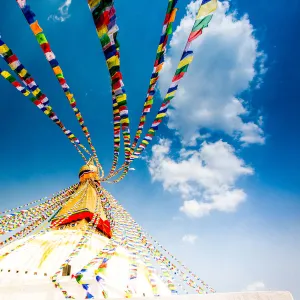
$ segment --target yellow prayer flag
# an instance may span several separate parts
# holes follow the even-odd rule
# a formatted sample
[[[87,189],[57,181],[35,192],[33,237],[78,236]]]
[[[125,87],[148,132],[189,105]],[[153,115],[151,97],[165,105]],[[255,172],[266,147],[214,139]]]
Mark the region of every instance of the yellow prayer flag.
[[[107,26],[103,25],[105,26],[103,26],[98,29],[97,30],[98,37],[100,38],[105,34],[108,32]]]
[[[197,20],[208,15],[217,9],[218,2],[216,1],[218,0],[212,0],[206,3],[207,4],[201,5],[201,6],[199,10],[196,18]]]
[[[9,51],[9,49],[7,45],[6,44],[2,44],[4,45],[0,46],[0,54],[3,54]]]
[[[35,96],[41,91],[38,87],[37,89],[36,89],[31,93]]]
[[[158,53],[162,52],[162,45],[164,44],[160,44],[158,47],[157,52]]]
[[[24,96],[29,96],[30,94],[30,93],[27,89],[26,92],[25,91]]]
[[[154,84],[157,80],[158,79],[154,78],[150,80],[150,85]]]
[[[44,112],[47,116],[51,113],[51,110],[50,112],[47,108]]]
[[[88,4],[90,8],[93,8],[98,5],[101,1],[102,0],[88,0]]]
[[[27,74],[27,70],[23,68],[19,73],[20,76],[23,77]]]
[[[185,58],[181,61],[180,62],[177,68],[178,69],[179,69],[185,66],[186,65],[190,64],[192,62],[193,58],[192,54],[191,56],[189,56]]]
[[[117,102],[123,101],[127,99],[127,98],[126,94],[121,94],[123,95],[118,95],[116,98]]]
[[[2,71],[1,74],[5,79],[9,77],[10,75],[10,73],[6,71]]]
[[[166,116],[166,113],[162,113],[158,114],[156,118],[162,118]]]
[[[109,69],[115,66],[119,66],[120,65],[120,61],[118,57],[117,56],[113,56],[107,60],[107,64]]]
[[[121,124],[128,123],[129,123],[129,118],[124,118],[126,119],[121,119]]]
[[[174,97],[176,92],[176,89],[175,91],[168,93],[165,98],[172,97]]]

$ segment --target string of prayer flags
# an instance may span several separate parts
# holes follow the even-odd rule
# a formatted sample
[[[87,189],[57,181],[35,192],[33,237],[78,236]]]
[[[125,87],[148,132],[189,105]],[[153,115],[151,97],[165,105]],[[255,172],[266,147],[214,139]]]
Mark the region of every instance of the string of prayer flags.
[[[18,239],[21,239],[27,236],[36,229],[44,222],[50,217],[51,217],[56,210],[61,207],[61,206],[64,202],[60,201],[51,205],[48,209],[35,220],[26,227],[18,232],[12,236],[11,236],[2,242],[0,242],[0,249]],[[2,258],[6,256],[12,252],[11,250],[11,252],[1,255],[0,258]],[[18,245],[17,247],[13,249],[13,251],[22,246]]]
[[[18,58],[2,39],[0,37],[0,54],[7,63],[12,70],[17,74],[24,84],[28,89],[23,92],[25,90],[19,91],[26,97],[32,94],[31,101],[59,127],[72,143],[76,143],[81,147],[89,154],[86,148],[81,144],[79,140],[71,131],[66,128],[58,117],[53,110],[51,106],[49,106],[49,100],[45,94],[41,90],[32,76],[25,68]],[[6,71],[2,71],[1,74],[7,81],[11,82],[14,86],[18,85],[16,80],[10,73]]]
[[[162,270],[162,275],[166,281],[168,286],[172,293],[176,293],[174,278],[170,274],[167,269],[173,272],[175,276],[180,276],[185,284],[196,290],[199,294],[207,293],[204,289],[215,294],[215,290],[198,277],[192,272],[172,254],[164,248],[148,234],[135,222],[127,211],[121,206],[117,202],[107,191],[103,189],[103,192],[108,201],[111,205],[118,213],[114,213],[113,217],[120,228],[124,227],[126,234],[125,238],[133,243],[132,245],[136,248],[143,247],[146,245],[147,250],[152,257],[158,262]],[[159,251],[158,247],[162,249],[170,258],[168,258]],[[185,271],[183,271],[171,261],[171,259],[181,267]],[[150,271],[149,275],[151,275],[151,269],[153,268],[150,263],[148,267]],[[143,261],[147,262],[147,257],[143,254]],[[155,283],[153,286],[153,290],[155,290]],[[149,283],[151,280],[149,276]],[[201,287],[205,286],[205,289]],[[165,267],[162,266],[164,263]]]
[[[201,285],[202,285],[209,291],[213,293],[217,292],[202,280],[195,274],[187,268],[187,266],[180,261],[173,255],[167,250],[157,241],[150,236],[150,235],[146,233],[146,234],[154,243],[155,244],[165,252],[177,263],[184,269],[186,273],[182,272],[179,268],[174,265],[172,267],[176,269],[177,269],[177,271],[187,278],[188,278],[190,274],[192,276],[194,277],[196,281],[199,281]],[[203,289],[199,288],[199,293],[203,293]],[[194,281],[190,281],[191,284]]]
[[[208,27],[208,25],[212,18],[212,15],[210,15],[202,19],[197,19],[193,27],[189,37],[188,39],[188,43],[190,43],[194,40],[201,35],[204,28]]]
[[[1,218],[0,219],[0,235],[13,231],[30,223],[34,222],[47,210],[58,202],[61,202],[68,197],[68,196],[69,195],[64,193],[57,197],[54,197],[34,207],[11,214],[5,216]]]
[[[28,227],[25,228],[21,234],[18,233],[10,237],[6,240],[2,242],[0,242],[0,249],[4,244],[7,245],[28,235],[36,229],[42,224],[40,222],[39,224],[35,226],[35,225]],[[33,235],[22,243],[17,245],[8,252],[2,255],[0,258],[8,255],[14,251],[24,246],[29,243],[35,239],[39,236],[45,233],[50,230],[51,226],[46,229],[47,228],[45,228]],[[51,225],[58,226],[66,220],[69,216],[69,214],[66,214],[68,215],[64,218],[55,222]],[[82,200],[82,198],[74,205],[74,209],[72,209],[73,212],[77,207],[77,206],[81,204]],[[80,192],[76,191],[75,193],[74,190],[70,198],[76,197],[81,191]],[[59,204],[58,205],[57,209],[58,211],[61,207],[62,203],[61,203]],[[52,218],[53,214],[49,216]]]
[[[111,177],[112,176],[114,176],[115,170],[116,169],[119,157],[120,149],[120,137],[121,125],[120,121],[121,119],[119,110],[119,106],[116,100],[116,97],[113,92],[112,96],[113,102],[113,119],[114,143],[114,153],[112,166],[110,171],[108,175],[104,180]]]
[[[138,127],[133,143],[131,147],[131,154],[133,153],[139,140],[145,124],[147,114],[150,113],[153,103],[157,83],[159,78],[159,74],[163,68],[165,57],[166,49],[169,37],[172,32],[172,23],[175,21],[177,9],[175,7],[177,3],[177,0],[169,0],[165,17],[163,24],[162,32],[157,50],[153,71],[151,76],[147,94],[144,104],[144,107],[140,119]],[[105,181],[117,175],[121,171],[122,171],[129,162],[127,160],[127,164],[123,164],[121,168],[115,172],[116,166],[118,161],[119,151],[119,146],[120,142],[115,142],[114,140],[114,154],[113,165],[111,170],[108,176],[104,178]],[[114,128],[114,138],[118,141],[120,136],[119,127],[118,128],[119,123],[116,123],[116,128]],[[114,106],[114,125],[115,123],[115,118],[119,118],[119,111],[115,110],[115,104]],[[116,133],[119,134],[117,137]]]
[[[202,2],[196,18],[198,20],[202,18],[207,16],[216,10],[218,5],[218,0],[202,0]]]
[[[33,205],[42,201],[44,201],[49,198],[56,197],[63,193],[68,193],[68,195],[69,195],[75,191],[78,186],[78,184],[75,184],[71,186],[58,192],[54,193],[51,195],[50,196],[41,198],[42,199],[35,200],[26,204],[18,206],[18,207],[6,210],[2,212],[0,212],[0,215],[6,214],[12,212],[19,211],[17,210],[23,209],[26,207]],[[1,215],[0,217],[1,219]]]
[[[82,115],[77,105],[74,95],[71,90],[67,82],[61,67],[49,43],[43,30],[38,21],[35,14],[25,0],[16,0],[26,20],[30,27],[38,42],[58,81],[69,103],[72,108],[75,115],[88,142],[91,149],[100,173],[100,177],[104,177],[104,172],[100,163],[98,159],[95,147],[93,145],[89,131],[86,125]]]
[[[152,124],[145,137],[142,141],[139,146],[130,157],[130,162],[139,157],[149,144],[151,142],[163,119],[167,115],[167,111],[172,99],[174,98],[178,88],[180,80],[184,77],[193,59],[193,52],[190,48],[194,40],[201,35],[202,30],[207,27],[213,15],[206,15],[212,12],[217,8],[217,0],[206,0],[202,2],[202,3],[198,11],[197,17],[195,21],[177,68],[173,77],[172,82],[170,86],[159,110]],[[129,166],[125,166],[123,172],[119,178],[112,181],[108,181],[108,183],[116,183],[122,180],[127,174],[129,170]]]
[[[47,97],[41,92],[35,96],[27,89],[18,82],[15,77],[11,75],[8,71],[2,70],[0,67],[0,72],[1,76],[9,82],[20,92],[26,97],[30,96],[29,100],[34,104],[47,116],[57,125],[58,125],[63,132],[67,137],[84,160],[86,162],[86,158],[77,146],[76,143],[83,147],[84,147],[73,133],[65,127],[61,121],[53,110],[51,106],[50,106],[44,101],[39,99],[46,99]],[[27,86],[31,85],[31,88],[35,90],[39,90],[39,88],[34,81],[30,81],[32,82]],[[28,81],[33,79],[31,76]],[[13,70],[13,71],[17,72],[17,69]],[[24,82],[27,85],[26,79]],[[1,44],[1,39],[0,42]]]
[[[122,78],[123,78],[120,68],[120,59],[119,44],[117,40],[118,27],[116,23],[116,11],[113,5],[113,0],[102,1],[100,0],[88,0],[88,5],[91,12],[98,36],[100,40],[103,52],[105,57],[111,80],[111,85],[113,96],[116,100],[118,107],[120,118],[121,127],[123,135],[125,155],[126,160],[129,161],[130,157],[130,137],[129,120],[127,104],[127,97]]]
[[[166,48],[168,43],[168,39],[172,31],[172,23],[175,21],[177,9],[175,7],[177,3],[177,0],[169,0],[167,10],[164,21],[163,26],[162,32],[157,50],[153,71],[151,76],[147,94],[144,104],[144,107],[140,119],[138,127],[133,143],[131,147],[131,153],[133,153],[136,147],[141,135],[146,121],[146,117],[148,113],[150,113],[153,103],[157,85],[159,77],[159,74],[163,68],[165,59]]]

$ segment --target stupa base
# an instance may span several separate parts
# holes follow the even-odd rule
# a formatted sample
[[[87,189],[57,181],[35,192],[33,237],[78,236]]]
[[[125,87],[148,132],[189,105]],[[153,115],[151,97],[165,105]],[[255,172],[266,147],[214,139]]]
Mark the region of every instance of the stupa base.
[[[293,300],[293,297],[290,292],[283,291],[273,292],[267,292],[249,292],[227,293],[219,293],[203,295],[191,295],[169,296],[163,296],[159,297],[159,300],[173,300],[177,299],[184,300]],[[134,298],[137,300],[154,299],[149,297],[145,297],[143,298]]]

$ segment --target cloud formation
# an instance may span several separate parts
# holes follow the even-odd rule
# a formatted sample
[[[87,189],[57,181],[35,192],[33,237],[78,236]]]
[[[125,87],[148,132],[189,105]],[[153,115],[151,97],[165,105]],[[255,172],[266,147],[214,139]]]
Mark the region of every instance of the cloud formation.
[[[194,244],[198,238],[198,236],[196,235],[190,234],[186,234],[188,235],[184,235],[182,238],[182,241],[187,243]]]
[[[195,51],[195,56],[186,76],[181,82],[176,96],[172,101],[172,107],[169,111],[168,127],[177,131],[182,138],[185,145],[195,145],[197,140],[202,138],[200,134],[204,129],[221,131],[241,141],[242,144],[263,144],[265,140],[259,117],[255,120],[249,120],[251,112],[247,107],[247,103],[238,96],[253,84],[258,88],[262,81],[262,75],[266,70],[264,64],[266,56],[258,50],[258,43],[253,34],[253,28],[247,15],[238,19],[235,13],[231,13],[229,2],[221,2],[210,24],[201,37],[193,42],[192,47]],[[160,80],[160,88],[163,96],[168,87],[178,62],[188,35],[192,27],[194,18],[199,5],[199,1],[192,2],[187,7],[187,13],[174,33],[170,44],[170,48]]]
[[[237,180],[241,177],[247,175],[252,175],[254,172],[252,168],[245,165],[244,161],[236,156],[234,148],[227,143],[220,141],[213,143],[204,142],[198,150],[191,150],[181,149],[179,159],[174,159],[170,157],[171,142],[163,138],[158,144],[152,147],[152,156],[149,162],[149,170],[153,180],[162,183],[165,190],[179,193],[184,201],[179,210],[190,217],[201,217],[208,214],[214,210],[229,212],[234,212],[240,203],[246,200],[246,195],[244,191],[235,187]]]
[[[58,9],[58,13],[53,15],[50,15],[48,18],[48,20],[58,21],[59,22],[63,22],[67,20],[71,15],[69,13],[69,9],[72,3],[72,0],[66,0]]]

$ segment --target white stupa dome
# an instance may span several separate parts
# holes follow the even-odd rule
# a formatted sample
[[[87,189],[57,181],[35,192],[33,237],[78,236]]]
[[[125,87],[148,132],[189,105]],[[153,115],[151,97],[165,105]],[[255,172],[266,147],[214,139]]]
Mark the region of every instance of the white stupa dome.
[[[19,240],[5,247],[0,250],[0,300],[6,300],[26,299],[35,300],[54,300],[65,299],[62,293],[57,287],[56,289],[50,277],[56,272],[69,256],[82,236],[82,231],[65,229],[67,230],[54,230],[40,235],[23,246],[4,257],[2,255],[9,252],[17,246],[22,244],[31,237]],[[98,252],[106,246],[110,239],[105,236],[98,233],[92,235],[88,243],[86,243],[77,256],[74,256],[70,263],[71,267],[71,274],[68,276],[59,276],[57,281],[76,299],[85,299],[86,292],[76,280],[70,276],[79,271],[96,256]],[[109,298],[123,298],[129,279],[129,254],[126,249],[122,247],[118,247],[115,255],[109,261],[105,273],[105,279],[104,286]],[[143,297],[153,296],[151,285],[148,279],[146,268],[142,261],[138,261],[138,270],[135,285],[135,293],[132,297]],[[95,279],[95,267],[88,270],[84,275],[84,282],[90,284],[90,290],[96,299],[103,299],[102,289],[99,283]],[[171,293],[162,280],[155,276],[158,290],[160,295],[171,295]]]

